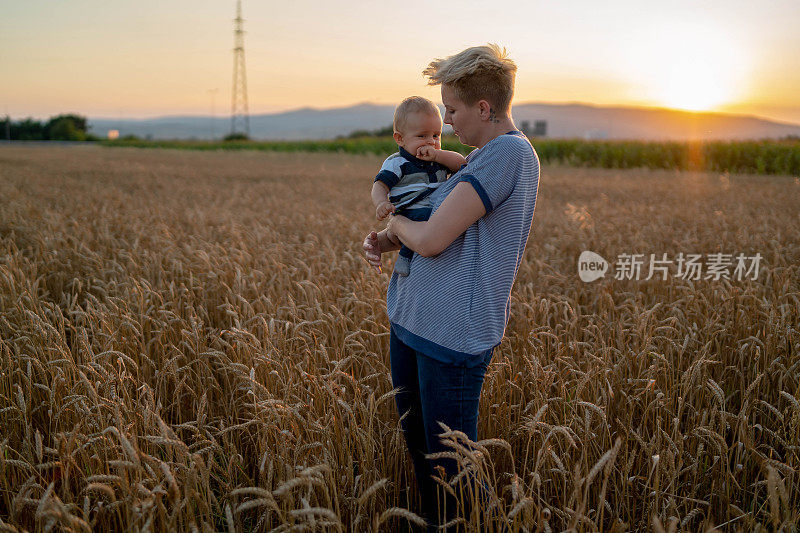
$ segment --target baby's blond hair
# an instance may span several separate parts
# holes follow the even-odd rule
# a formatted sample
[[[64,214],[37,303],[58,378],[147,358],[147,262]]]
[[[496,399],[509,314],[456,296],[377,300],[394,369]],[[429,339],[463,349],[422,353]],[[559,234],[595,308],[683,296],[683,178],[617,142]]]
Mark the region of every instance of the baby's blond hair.
[[[395,110],[393,124],[394,132],[402,133],[409,115],[415,112],[422,112],[437,116],[441,119],[441,115],[437,106],[429,99],[419,96],[412,96],[404,99]]]
[[[509,109],[513,97],[515,76],[517,68],[514,62],[508,57],[505,49],[491,43],[483,46],[472,47],[444,59],[434,59],[422,73],[429,78],[429,85],[445,84],[453,87],[456,96],[468,105],[473,105],[481,100],[487,100],[497,113],[506,113]]]

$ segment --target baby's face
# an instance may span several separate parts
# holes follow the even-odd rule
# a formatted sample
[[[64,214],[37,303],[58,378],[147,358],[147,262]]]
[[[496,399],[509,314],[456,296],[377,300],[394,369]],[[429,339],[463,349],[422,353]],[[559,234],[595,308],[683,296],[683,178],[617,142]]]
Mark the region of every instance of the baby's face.
[[[397,143],[413,156],[417,156],[417,150],[421,147],[427,145],[431,146],[437,149],[441,149],[441,144],[442,122],[440,117],[436,114],[421,112],[414,112],[408,116],[400,138]]]

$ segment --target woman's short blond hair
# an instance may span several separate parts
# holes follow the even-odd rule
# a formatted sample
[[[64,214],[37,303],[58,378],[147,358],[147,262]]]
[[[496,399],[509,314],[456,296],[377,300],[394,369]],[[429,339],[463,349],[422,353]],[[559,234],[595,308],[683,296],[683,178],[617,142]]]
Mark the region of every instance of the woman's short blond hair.
[[[509,110],[513,97],[515,76],[517,69],[516,64],[508,57],[505,49],[491,43],[486,45],[472,47],[444,59],[434,59],[422,73],[429,78],[429,85],[445,84],[453,87],[456,96],[468,105],[473,105],[482,99],[488,101],[498,113],[504,113]]]
[[[412,96],[406,98],[396,107],[394,115],[393,124],[394,132],[402,132],[408,117],[411,113],[422,112],[437,116],[441,119],[441,114],[435,103],[428,99],[420,96]]]

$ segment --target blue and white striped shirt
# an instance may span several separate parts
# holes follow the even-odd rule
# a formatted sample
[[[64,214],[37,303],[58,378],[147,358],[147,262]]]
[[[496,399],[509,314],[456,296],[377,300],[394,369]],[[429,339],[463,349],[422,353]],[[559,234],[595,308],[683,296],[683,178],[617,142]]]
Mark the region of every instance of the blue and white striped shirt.
[[[403,214],[402,208],[431,208],[430,194],[443,183],[451,172],[447,167],[433,161],[424,161],[412,155],[402,147],[398,147],[398,152],[388,157],[384,162],[379,173],[374,180],[383,182],[389,189],[389,200],[395,207],[397,214]]]
[[[530,143],[521,132],[514,131],[497,137],[467,156],[467,164],[430,195],[433,214],[457,184],[465,181],[472,185],[484,203],[486,214],[473,224],[441,253],[433,257],[413,256],[410,276],[403,277],[393,274],[387,292],[387,310],[391,325],[400,339],[410,347],[445,363],[472,366],[501,342],[509,318],[511,289],[521,262],[530,230],[536,202],[540,170],[538,157]]]

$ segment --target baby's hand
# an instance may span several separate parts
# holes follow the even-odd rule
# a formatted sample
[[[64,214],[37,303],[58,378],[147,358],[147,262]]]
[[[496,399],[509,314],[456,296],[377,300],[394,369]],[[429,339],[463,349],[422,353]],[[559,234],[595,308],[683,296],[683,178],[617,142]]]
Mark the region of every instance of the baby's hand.
[[[376,208],[376,215],[378,220],[382,220],[386,218],[390,213],[394,213],[395,209],[394,205],[390,201],[385,201]]]
[[[432,146],[428,145],[425,145],[418,148],[416,156],[418,158],[427,161],[435,161],[438,150]]]

